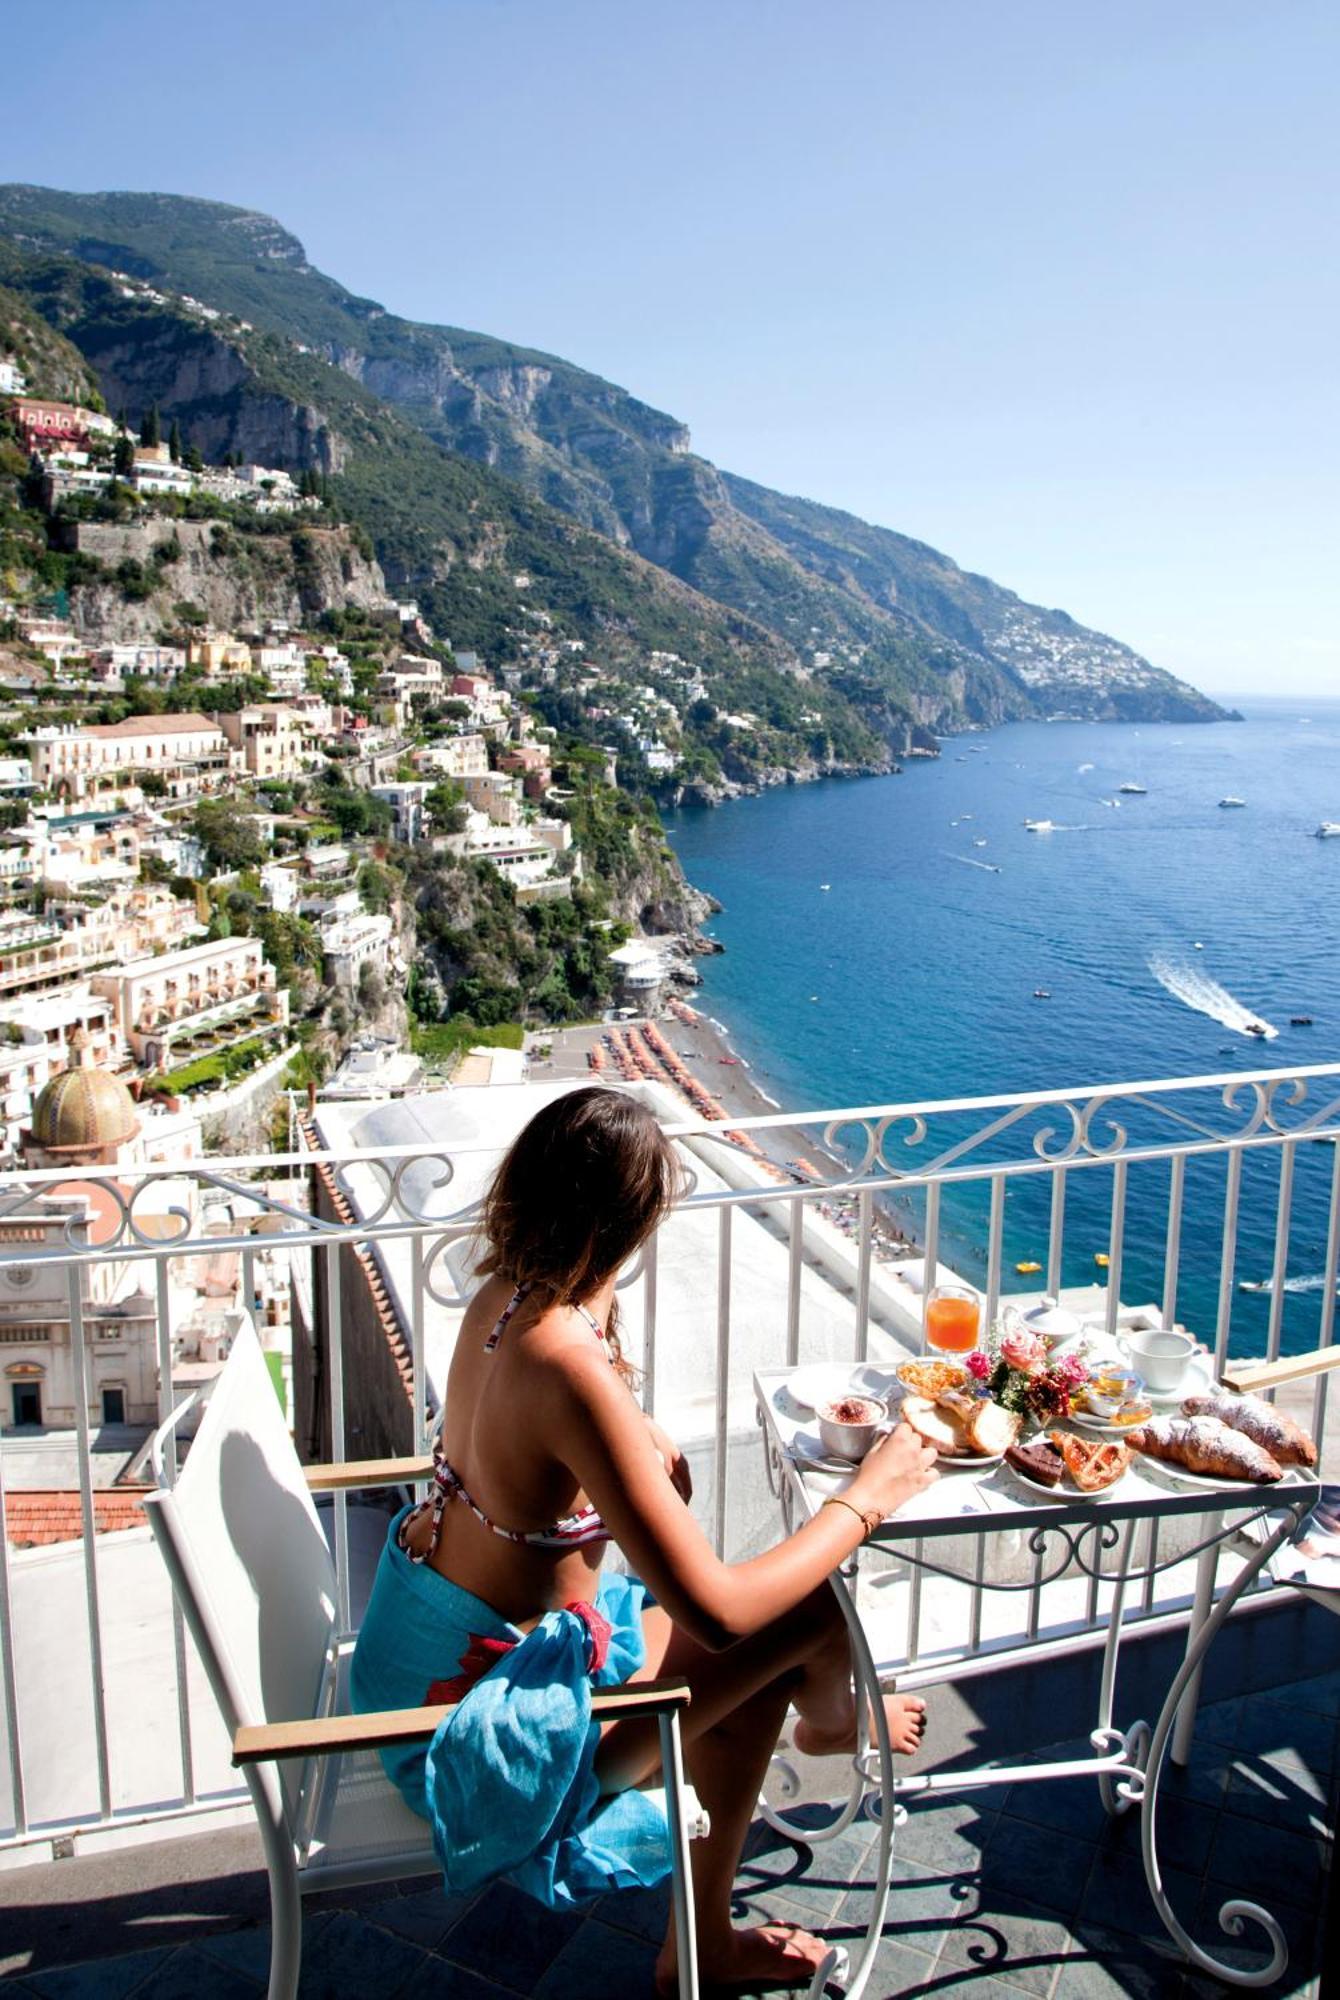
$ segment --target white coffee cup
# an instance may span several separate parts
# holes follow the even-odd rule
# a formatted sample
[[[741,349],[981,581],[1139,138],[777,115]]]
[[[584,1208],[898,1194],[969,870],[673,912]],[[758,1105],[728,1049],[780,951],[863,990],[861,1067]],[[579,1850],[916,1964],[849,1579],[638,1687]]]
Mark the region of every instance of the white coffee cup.
[[[884,1400],[853,1390],[846,1395],[820,1407],[817,1412],[820,1437],[825,1450],[833,1456],[858,1464],[871,1448],[880,1432],[887,1424],[887,1407]]]
[[[1146,1328],[1119,1336],[1117,1344],[1150,1391],[1157,1395],[1175,1395],[1183,1380],[1189,1363],[1199,1344],[1191,1334],[1176,1329]]]

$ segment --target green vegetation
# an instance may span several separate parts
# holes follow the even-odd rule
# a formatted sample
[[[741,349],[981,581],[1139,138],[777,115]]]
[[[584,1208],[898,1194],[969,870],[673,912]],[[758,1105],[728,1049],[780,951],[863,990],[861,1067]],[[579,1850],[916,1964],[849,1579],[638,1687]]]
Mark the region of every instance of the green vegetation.
[[[200,799],[191,817],[189,830],[201,842],[212,868],[225,871],[254,866],[264,861],[266,850],[254,818],[242,811],[233,800],[222,797]]]
[[[146,1090],[174,1095],[188,1094],[205,1086],[234,1081],[257,1067],[271,1053],[268,1036],[257,1036],[219,1051],[209,1053],[146,1081]]]
[[[427,1025],[420,1024],[410,1027],[411,1050],[427,1062],[441,1064],[474,1046],[518,1049],[522,1047],[525,1032],[521,1025],[508,1023],[485,1026],[478,1025],[467,1016],[459,1014],[446,1023]]]

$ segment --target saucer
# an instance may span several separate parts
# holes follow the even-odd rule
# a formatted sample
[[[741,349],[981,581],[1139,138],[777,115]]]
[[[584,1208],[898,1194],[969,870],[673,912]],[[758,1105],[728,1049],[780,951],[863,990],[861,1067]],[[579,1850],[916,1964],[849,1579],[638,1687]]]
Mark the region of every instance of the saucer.
[[[1195,1354],[1187,1363],[1180,1385],[1174,1391],[1154,1391],[1146,1381],[1145,1394],[1155,1410],[1166,1410],[1180,1404],[1187,1397],[1215,1393],[1216,1387],[1211,1357],[1205,1354]]]

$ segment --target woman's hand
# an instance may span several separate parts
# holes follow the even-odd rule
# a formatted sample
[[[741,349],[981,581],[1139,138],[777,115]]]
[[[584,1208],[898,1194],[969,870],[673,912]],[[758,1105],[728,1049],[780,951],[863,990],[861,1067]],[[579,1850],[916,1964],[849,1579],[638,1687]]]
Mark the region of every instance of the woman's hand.
[[[901,1422],[889,1435],[877,1442],[865,1458],[848,1492],[853,1502],[863,1510],[878,1509],[883,1517],[891,1515],[917,1493],[926,1489],[939,1478],[936,1452],[907,1422]]]
[[[656,1421],[643,1413],[653,1443],[673,1487],[686,1504],[692,1499],[692,1481],[688,1463],[677,1445]]]

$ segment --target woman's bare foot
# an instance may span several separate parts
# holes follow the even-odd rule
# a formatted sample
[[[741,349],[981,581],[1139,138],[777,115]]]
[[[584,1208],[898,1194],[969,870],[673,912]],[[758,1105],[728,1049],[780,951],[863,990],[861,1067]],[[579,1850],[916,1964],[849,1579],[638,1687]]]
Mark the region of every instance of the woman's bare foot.
[[[822,1939],[789,1924],[775,1923],[744,1931],[729,1931],[719,1944],[699,1948],[700,1994],[707,2000],[711,1997],[793,1989],[807,1984],[831,1947]],[[672,1938],[662,1950],[656,1965],[655,1984],[659,2000],[672,2000],[677,1993],[677,1962]]]
[[[892,1748],[897,1754],[912,1755],[920,1748],[926,1724],[926,1703],[918,1696],[889,1695],[883,1700]],[[794,1747],[804,1756],[825,1756],[849,1753],[856,1749],[855,1720],[838,1729],[825,1729],[802,1717],[797,1720],[793,1733]]]

